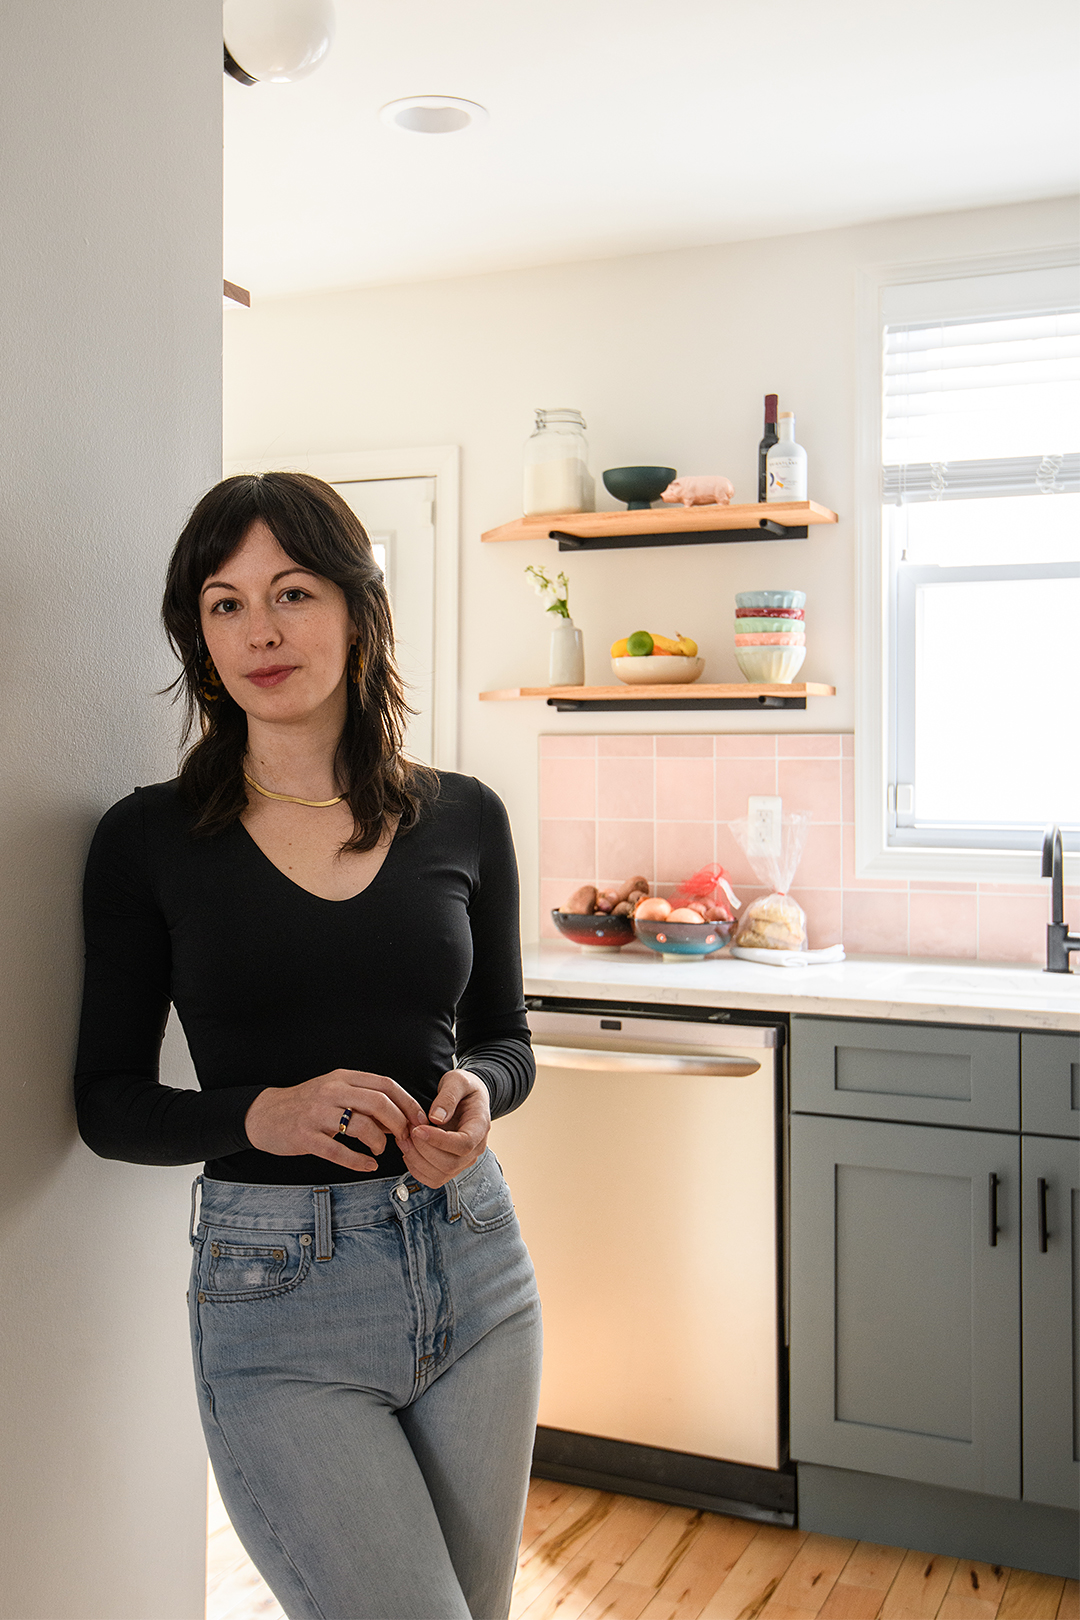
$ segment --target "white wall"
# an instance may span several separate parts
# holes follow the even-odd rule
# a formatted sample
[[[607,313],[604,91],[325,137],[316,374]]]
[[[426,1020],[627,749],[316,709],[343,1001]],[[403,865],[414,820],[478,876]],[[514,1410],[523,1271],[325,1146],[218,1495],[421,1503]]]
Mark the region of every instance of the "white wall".
[[[903,220],[805,235],[460,279],[258,302],[226,320],[225,451],[229,459],[456,442],[462,444],[461,768],[487,779],[509,803],[522,870],[525,936],[536,933],[536,736],[546,731],[756,730],[764,724],[760,713],[559,716],[540,704],[479,704],[479,690],[546,682],[547,622],[522,573],[527,562],[565,567],[571,581],[571,612],[586,634],[586,681],[610,680],[607,646],[636,627],[695,636],[707,660],[706,679],[738,681],[731,627],[734,591],[779,586],[806,589],[809,651],[802,678],[836,684],[838,697],[767,720],[777,730],[849,731],[853,728],[854,612],[853,503],[856,272],[874,262],[960,256],[1074,239],[1075,205],[1064,200]],[[797,413],[797,437],[809,451],[810,495],[840,513],[841,523],[792,542],[558,556],[554,541],[480,546],[478,535],[520,513],[522,448],[536,406],[577,406],[588,419],[593,468],[652,462],[732,477],[738,500],[754,500],[763,395],[770,390]]]
[[[166,704],[152,695],[170,673],[156,618],[165,558],[188,506],[219,473],[221,48],[219,0],[147,5],[144,0],[5,0],[0,10],[0,55],[8,66],[0,106],[0,283],[5,301],[0,341],[0,1169],[0,1474],[0,1614],[10,1620],[193,1620],[203,1612],[205,1457],[195,1409],[184,1313],[188,1173],[98,1161],[77,1140],[69,1089],[81,972],[78,888],[85,847],[99,813],[135,785],[175,773],[174,727]]]

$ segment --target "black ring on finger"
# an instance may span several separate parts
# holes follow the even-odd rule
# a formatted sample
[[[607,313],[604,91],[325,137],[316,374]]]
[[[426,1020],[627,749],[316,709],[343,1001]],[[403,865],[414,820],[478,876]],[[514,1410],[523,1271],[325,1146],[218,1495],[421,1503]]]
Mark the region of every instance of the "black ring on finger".
[[[334,1134],[338,1136],[344,1135],[351,1119],[353,1112],[352,1108],[346,1108],[341,1117],[337,1130]]]

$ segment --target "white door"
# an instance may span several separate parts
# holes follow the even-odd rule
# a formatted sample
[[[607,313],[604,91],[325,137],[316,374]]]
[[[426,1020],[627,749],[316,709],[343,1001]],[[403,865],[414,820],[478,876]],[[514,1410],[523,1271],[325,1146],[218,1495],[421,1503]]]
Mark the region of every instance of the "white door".
[[[404,477],[374,480],[334,481],[334,486],[364,524],[386,578],[393,614],[398,665],[405,684],[407,702],[417,712],[410,721],[406,737],[406,752],[419,761],[432,764],[434,752],[435,649],[435,537],[434,518],[435,478]]]

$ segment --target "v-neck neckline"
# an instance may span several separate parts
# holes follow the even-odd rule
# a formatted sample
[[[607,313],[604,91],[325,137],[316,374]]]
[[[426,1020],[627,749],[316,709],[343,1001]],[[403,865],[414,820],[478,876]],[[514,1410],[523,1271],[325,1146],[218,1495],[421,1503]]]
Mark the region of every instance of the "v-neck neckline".
[[[396,827],[380,863],[366,885],[355,893],[338,899],[329,898],[310,890],[283,871],[261,847],[241,819],[237,824],[251,846],[268,867],[293,888],[315,901],[328,905],[337,906],[347,905],[367,894],[378,881],[386,867],[397,841],[399,827]]]

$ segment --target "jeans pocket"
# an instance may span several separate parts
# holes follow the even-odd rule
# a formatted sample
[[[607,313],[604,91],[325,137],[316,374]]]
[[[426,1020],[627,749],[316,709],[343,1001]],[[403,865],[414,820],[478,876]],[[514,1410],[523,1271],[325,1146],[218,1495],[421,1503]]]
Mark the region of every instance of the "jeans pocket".
[[[310,1233],[268,1233],[209,1226],[200,1227],[197,1267],[199,1303],[220,1302],[234,1303],[267,1298],[292,1291],[302,1283],[310,1270],[312,1249]]]
[[[470,1229],[476,1232],[492,1232],[507,1226],[515,1219],[515,1212],[510,1192],[493,1154],[489,1153],[458,1181],[457,1195],[461,1213]]]

